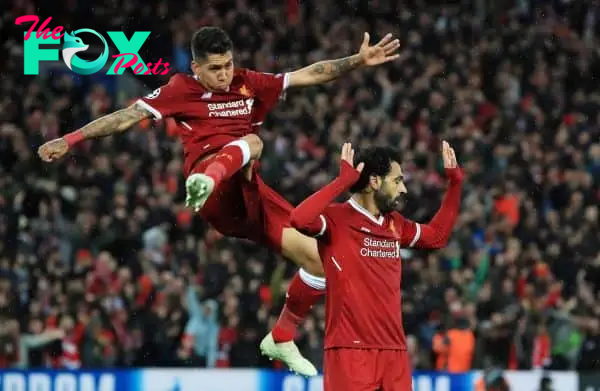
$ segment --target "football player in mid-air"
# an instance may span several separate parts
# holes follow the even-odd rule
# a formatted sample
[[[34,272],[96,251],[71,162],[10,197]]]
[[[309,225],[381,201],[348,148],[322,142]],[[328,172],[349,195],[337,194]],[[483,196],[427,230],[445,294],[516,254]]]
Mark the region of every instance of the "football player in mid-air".
[[[291,205],[263,182],[251,163],[260,157],[264,145],[257,134],[261,122],[288,88],[310,86],[329,82],[357,68],[382,64],[396,59],[399,41],[388,34],[377,45],[370,45],[367,32],[358,53],[348,57],[318,62],[290,73],[272,74],[234,68],[233,44],[227,33],[217,27],[205,27],[195,32],[191,44],[193,75],[175,74],[167,83],[128,107],[102,117],[62,137],[43,144],[38,151],[40,158],[49,163],[64,156],[78,142],[124,132],[139,121],[152,117],[156,119],[173,118],[180,129],[179,136],[184,148],[184,174],[186,178],[186,205],[193,208],[217,230],[224,235],[252,240],[273,250],[292,260],[301,267],[290,285],[283,312],[274,330],[260,343],[263,353],[283,361],[293,370],[304,375],[313,375],[317,372],[312,364],[302,357],[293,341],[296,327],[324,292],[325,282],[315,240],[301,234],[290,226]]]

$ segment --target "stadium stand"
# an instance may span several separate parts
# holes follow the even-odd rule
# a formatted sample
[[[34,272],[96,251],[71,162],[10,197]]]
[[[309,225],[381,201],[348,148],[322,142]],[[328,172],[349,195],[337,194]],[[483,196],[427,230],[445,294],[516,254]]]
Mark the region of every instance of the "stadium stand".
[[[403,44],[399,61],[366,73],[360,71],[327,86],[291,93],[264,124],[265,151],[260,165],[266,180],[294,204],[330,180],[337,170],[337,150],[344,140],[361,146],[379,143],[402,147],[410,193],[403,210],[411,219],[428,220],[436,210],[443,185],[438,148],[441,138],[450,140],[468,174],[459,224],[447,249],[435,252],[404,252],[403,311],[414,367],[445,369],[453,354],[441,348],[462,330],[475,336],[473,367],[592,369],[600,356],[600,270],[598,201],[600,196],[600,62],[597,39],[599,9],[595,2],[539,1],[464,1],[445,4],[388,0],[305,1],[288,5],[270,0],[186,2],[178,6],[163,0],[84,1],[15,0],[3,12],[0,29],[4,54],[0,60],[0,367],[63,367],[176,366],[265,367],[276,365],[259,356],[257,345],[277,317],[293,266],[254,245],[222,237],[183,207],[182,151],[168,123],[145,123],[118,137],[85,143],[59,164],[43,165],[36,155],[38,145],[115,109],[135,97],[134,89],[123,90],[110,78],[90,79],[51,69],[37,77],[23,75],[22,26],[13,25],[16,15],[53,16],[52,24],[100,30],[152,31],[141,57],[169,59],[177,71],[186,71],[189,62],[188,41],[195,28],[212,24],[227,28],[236,43],[238,64],[269,72],[285,71],[323,58],[348,55],[357,47],[363,32],[398,34]],[[321,367],[324,310],[320,305],[304,324],[298,343],[308,358]],[[139,76],[150,91],[165,79]]]

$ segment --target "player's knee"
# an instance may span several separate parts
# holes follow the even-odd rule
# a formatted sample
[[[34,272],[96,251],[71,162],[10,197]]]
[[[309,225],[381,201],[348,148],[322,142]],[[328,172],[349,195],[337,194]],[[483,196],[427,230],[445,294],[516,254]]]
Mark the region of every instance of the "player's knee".
[[[263,142],[258,136],[254,134],[249,134],[251,135],[248,135],[243,138],[248,144],[250,148],[251,159],[257,159],[261,156],[263,148]]]

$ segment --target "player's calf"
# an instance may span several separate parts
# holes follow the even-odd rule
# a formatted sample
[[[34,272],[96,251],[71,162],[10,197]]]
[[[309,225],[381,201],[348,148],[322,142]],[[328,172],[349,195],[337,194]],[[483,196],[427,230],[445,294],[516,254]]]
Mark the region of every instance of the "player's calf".
[[[316,370],[312,364],[302,356],[293,341],[299,326],[304,320],[312,307],[325,293],[325,279],[311,275],[301,268],[291,281],[282,312],[273,329],[262,341],[260,345],[261,353],[273,359],[281,360],[292,370],[306,376],[316,375]]]
[[[256,160],[260,158],[263,150],[264,145],[260,137],[254,134],[250,134],[245,136],[240,139],[248,143],[250,151],[250,160]]]
[[[324,272],[318,249],[316,240],[307,236],[292,228],[285,228],[282,234],[282,254],[301,267],[292,280],[286,296],[285,306],[279,319],[273,331],[276,342],[285,342],[293,340],[297,327],[304,319],[312,307],[325,293],[326,284],[324,276]]]
[[[245,179],[250,182],[252,179],[253,169],[254,163],[255,165],[256,160],[251,160],[244,168],[243,170]]]

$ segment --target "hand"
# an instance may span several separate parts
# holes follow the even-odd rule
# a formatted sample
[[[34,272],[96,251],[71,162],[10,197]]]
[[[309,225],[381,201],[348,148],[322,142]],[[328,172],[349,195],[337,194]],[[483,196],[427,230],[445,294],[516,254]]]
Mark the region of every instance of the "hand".
[[[55,329],[48,331],[48,332],[52,338],[57,339],[61,339],[65,337],[66,336],[65,332],[61,329]]]
[[[360,174],[364,167],[364,163],[359,163],[354,169],[354,154],[355,152],[350,143],[344,143],[341,153],[341,158],[340,175],[342,175],[344,171],[344,167],[352,168],[355,173]],[[344,162],[347,163],[348,164],[344,164]]]
[[[443,141],[442,145],[443,163],[446,173],[447,178],[451,184],[461,184],[464,180],[464,173],[459,167],[456,157],[454,149],[450,146],[448,142]]]
[[[52,162],[64,156],[69,150],[69,146],[67,142],[62,138],[58,138],[50,141],[40,146],[38,150],[38,154],[43,161],[48,162]]]
[[[363,41],[359,51],[359,55],[366,66],[374,66],[389,62],[399,58],[399,54],[395,52],[400,48],[400,43],[398,39],[393,39],[392,34],[388,34],[374,46],[369,46],[370,35],[365,32]]]
[[[444,141],[443,140],[442,147],[443,160],[444,168],[447,169],[451,169],[456,168],[459,166],[458,165],[454,149],[450,146],[448,142]]]

